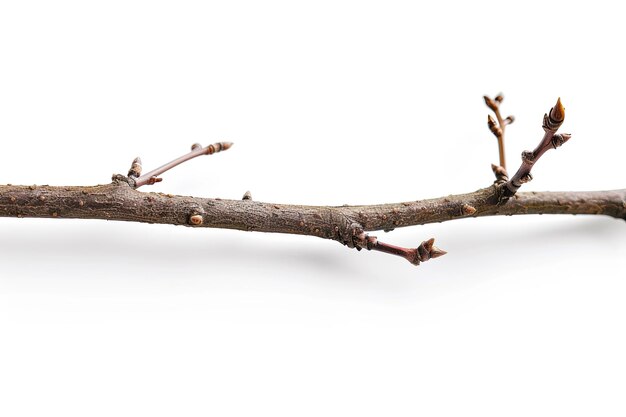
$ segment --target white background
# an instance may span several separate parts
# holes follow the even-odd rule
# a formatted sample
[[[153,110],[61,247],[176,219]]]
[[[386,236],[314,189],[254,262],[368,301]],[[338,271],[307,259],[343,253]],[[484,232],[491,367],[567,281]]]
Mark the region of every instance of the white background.
[[[417,267],[390,255],[353,250],[316,238],[98,221],[0,218],[0,414],[7,416],[215,415],[330,416],[362,415],[625,415],[626,223],[611,218],[551,216],[468,219],[377,234],[384,242],[411,247],[432,236],[450,254]],[[506,93],[502,111],[518,118],[508,130],[509,165],[517,165],[521,150],[533,148],[541,137],[541,117],[561,95],[568,113],[562,130],[574,134],[566,146],[544,155],[525,190],[599,190],[625,187],[624,83],[623,15],[599,0],[586,8],[569,2],[428,2],[215,2],[19,2],[0,2],[0,182],[17,184],[88,185],[108,182],[112,173],[125,173],[138,154],[148,170],[184,153],[193,142],[234,141],[231,151],[189,162],[164,175],[164,182],[144,191],[239,199],[248,189],[256,200],[309,204],[353,204],[404,201],[471,191],[492,183],[490,163],[497,162],[497,144],[487,129],[483,94]]]

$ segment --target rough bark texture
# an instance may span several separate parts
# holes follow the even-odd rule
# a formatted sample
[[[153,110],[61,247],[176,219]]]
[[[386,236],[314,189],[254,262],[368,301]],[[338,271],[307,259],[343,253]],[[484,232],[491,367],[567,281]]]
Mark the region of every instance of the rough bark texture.
[[[350,247],[359,246],[363,231],[390,230],[396,228],[473,217],[528,214],[600,214],[626,220],[626,189],[607,191],[579,192],[532,192],[518,193],[510,199],[502,199],[502,185],[495,185],[470,193],[425,200],[392,204],[349,206],[310,206],[268,203],[249,200],[231,200],[178,196],[167,194],[142,192],[132,188],[123,176],[118,176],[111,184],[92,186],[22,186],[6,185],[0,186],[0,217],[29,217],[97,219],[180,225],[195,227],[225,228],[241,230],[308,235],[335,240]]]

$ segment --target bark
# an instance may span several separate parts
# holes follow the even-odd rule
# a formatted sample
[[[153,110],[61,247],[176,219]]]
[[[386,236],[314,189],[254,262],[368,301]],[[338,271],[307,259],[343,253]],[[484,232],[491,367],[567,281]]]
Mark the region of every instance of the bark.
[[[474,192],[432,199],[391,204],[350,206],[316,206],[281,204],[254,201],[250,199],[240,200],[178,196],[168,194],[141,192],[130,186],[128,177],[116,176],[111,184],[92,186],[26,186],[0,185],[0,217],[23,217],[97,219],[180,225],[192,227],[224,228],[251,231],[308,235],[334,240],[351,247],[359,247],[362,232],[384,230],[471,217],[530,214],[600,214],[626,220],[626,190],[575,192],[522,192],[509,199],[503,199],[503,185],[496,184]]]

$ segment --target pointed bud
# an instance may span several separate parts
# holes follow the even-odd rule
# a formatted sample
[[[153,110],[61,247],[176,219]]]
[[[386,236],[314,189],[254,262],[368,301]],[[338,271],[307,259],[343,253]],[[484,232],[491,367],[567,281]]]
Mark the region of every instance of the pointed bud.
[[[505,168],[502,167],[498,165],[492,164],[491,163],[491,167],[493,172],[496,177],[497,180],[502,181],[508,181],[508,174]]]
[[[488,115],[488,127],[493,134],[497,137],[500,138],[503,134],[501,129],[491,115]]]
[[[497,102],[500,103],[502,102],[504,98],[502,93],[500,93],[493,99]]]
[[[220,150],[227,150],[232,147],[233,143],[231,142],[221,142],[222,149]]]
[[[556,132],[564,121],[565,114],[565,110],[559,98],[555,106],[551,108],[549,113],[544,116],[543,127],[545,131]]]
[[[485,96],[487,95],[483,96],[485,103],[493,112],[497,111],[498,107],[498,103],[493,100],[487,96]]]
[[[504,123],[508,125],[513,123],[515,120],[514,116],[510,115],[504,119]]]
[[[434,246],[434,237],[428,240],[421,243],[416,249],[416,256],[414,260],[408,259],[413,263],[417,265],[420,261],[424,262],[430,259],[442,256],[448,252],[446,252]]]
[[[560,147],[562,145],[566,142],[571,138],[571,134],[564,133],[562,134],[557,133],[552,137],[551,142],[554,148]]]
[[[559,97],[556,104],[551,110],[550,114],[550,118],[551,118],[558,123],[562,123],[564,119],[565,115],[565,110]]]
[[[128,172],[128,177],[132,177],[136,178],[140,176],[141,176],[142,168],[142,164],[141,159],[138,157],[133,160],[130,170]]]
[[[432,259],[437,258],[446,254],[447,254],[447,252],[438,248],[438,247],[433,246],[433,247],[430,253],[430,258]]]

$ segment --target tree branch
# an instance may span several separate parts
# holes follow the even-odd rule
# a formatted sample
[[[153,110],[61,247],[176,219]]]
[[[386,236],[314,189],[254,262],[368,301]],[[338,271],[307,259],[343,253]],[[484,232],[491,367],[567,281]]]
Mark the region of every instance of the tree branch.
[[[412,249],[400,247],[381,242],[367,232],[473,217],[531,214],[583,214],[604,215],[626,220],[626,190],[578,192],[517,192],[537,160],[550,148],[560,146],[570,135],[558,135],[556,131],[564,121],[564,111],[559,101],[544,118],[544,136],[534,152],[526,152],[519,170],[508,182],[497,181],[490,186],[473,192],[432,199],[389,204],[350,206],[312,206],[281,204],[254,201],[248,192],[241,200],[225,200],[217,198],[202,198],[137,191],[138,187],[156,181],[162,173],[181,163],[198,156],[228,149],[231,143],[219,143],[203,148],[196,144],[189,153],[142,176],[141,160],[135,159],[127,176],[115,175],[111,184],[92,186],[34,186],[0,185],[0,217],[28,217],[98,219],[179,225],[199,228],[203,227],[307,235],[334,240],[352,248],[372,250],[404,257],[414,265],[442,255],[446,252],[434,246],[434,239],[429,239]]]

